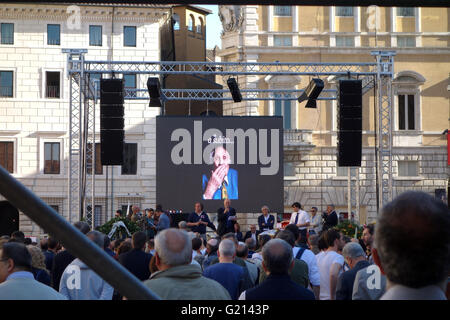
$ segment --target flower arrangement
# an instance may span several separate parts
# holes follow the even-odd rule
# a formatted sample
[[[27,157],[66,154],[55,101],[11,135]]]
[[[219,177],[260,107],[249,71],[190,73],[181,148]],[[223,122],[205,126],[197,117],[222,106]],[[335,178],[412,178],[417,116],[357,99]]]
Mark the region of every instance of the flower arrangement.
[[[121,221],[125,224],[130,233],[133,234],[136,232],[141,231],[141,229],[138,224],[130,220],[125,217],[115,217],[107,222],[103,225],[97,228],[99,229],[97,230],[107,235],[109,234],[112,228],[114,223]],[[123,231],[123,235],[122,233],[121,235],[122,231],[118,229],[114,235],[113,234],[113,239],[122,237],[125,235],[126,237],[126,231]]]
[[[356,232],[356,238],[359,239],[361,238],[363,230],[363,227],[349,220],[342,220],[335,228],[339,231],[343,233],[345,235],[352,238],[355,238],[355,230]]]

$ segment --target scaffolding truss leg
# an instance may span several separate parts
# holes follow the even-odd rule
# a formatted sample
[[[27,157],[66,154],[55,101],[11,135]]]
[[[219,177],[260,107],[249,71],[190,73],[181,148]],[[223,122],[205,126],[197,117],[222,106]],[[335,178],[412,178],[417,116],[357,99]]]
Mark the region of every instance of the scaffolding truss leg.
[[[378,115],[378,128],[376,128],[378,135],[378,148],[377,152],[378,166],[378,180],[377,185],[380,195],[378,204],[380,209],[390,201],[392,200],[392,146],[393,142],[392,133],[392,82],[394,71],[394,52],[374,52],[371,54],[376,56],[377,64]]]

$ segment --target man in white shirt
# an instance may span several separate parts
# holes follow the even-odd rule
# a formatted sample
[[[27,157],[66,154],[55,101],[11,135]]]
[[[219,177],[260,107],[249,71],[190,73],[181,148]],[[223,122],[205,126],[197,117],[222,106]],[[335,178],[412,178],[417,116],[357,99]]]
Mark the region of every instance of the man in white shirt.
[[[324,253],[316,256],[320,275],[320,300],[335,300],[337,283],[339,276],[343,271],[344,257],[336,252],[342,250],[345,244],[341,233],[334,229],[329,229],[325,235],[325,239],[327,243],[328,247],[324,252]]]
[[[291,216],[290,223],[291,224],[295,224],[299,229],[302,237],[306,237],[307,233],[307,228],[310,224],[310,218],[309,214],[305,211],[301,210],[301,205],[299,202],[295,202],[292,206],[293,207],[294,211]]]

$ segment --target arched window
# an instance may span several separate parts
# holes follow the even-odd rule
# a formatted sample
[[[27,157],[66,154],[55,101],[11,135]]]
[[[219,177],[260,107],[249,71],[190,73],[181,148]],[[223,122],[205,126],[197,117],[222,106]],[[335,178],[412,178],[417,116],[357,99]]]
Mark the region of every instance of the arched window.
[[[203,33],[202,29],[203,31],[203,20],[200,16],[199,21],[196,27],[196,31],[198,34],[202,34]]]
[[[188,26],[188,31],[194,31],[195,24],[195,20],[192,14],[191,16],[190,14]]]
[[[395,75],[393,82],[394,94],[394,129],[400,131],[416,131],[421,130],[420,94],[420,86],[426,81],[424,77],[416,72],[412,71],[401,71]]]
[[[173,14],[172,19],[173,26],[173,30],[179,30],[180,28],[180,18],[178,14]]]

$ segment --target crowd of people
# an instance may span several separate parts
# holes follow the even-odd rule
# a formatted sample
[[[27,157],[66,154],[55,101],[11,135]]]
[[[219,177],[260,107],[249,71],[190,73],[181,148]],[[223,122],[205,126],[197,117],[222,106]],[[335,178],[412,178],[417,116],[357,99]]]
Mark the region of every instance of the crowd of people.
[[[258,218],[258,229],[253,224],[243,237],[235,210],[228,199],[224,201],[224,207],[218,210],[218,226],[214,225],[199,201],[186,221],[181,221],[177,228],[171,228],[169,217],[160,206],[141,215],[139,208],[134,207],[129,218],[135,221],[145,220],[143,231],[136,232],[129,238],[112,240],[107,236],[89,227],[86,222],[76,222],[74,226],[126,268],[162,299],[179,300],[374,300],[445,299],[450,269],[450,214],[445,204],[422,192],[406,192],[395,199],[381,210],[376,224],[365,225],[361,239],[353,239],[345,236],[335,228],[338,218],[332,204],[322,216],[314,206],[308,214],[297,201],[292,205],[293,211],[288,225],[280,230],[274,230],[276,221],[266,205],[261,208],[262,213]],[[55,238],[42,239],[39,244],[28,243],[23,232],[17,231],[10,236],[0,237],[0,299],[120,300],[125,298],[81,260],[74,256]],[[214,232],[214,236],[207,235],[207,227]]]

